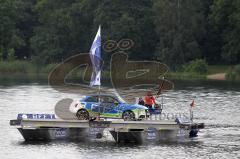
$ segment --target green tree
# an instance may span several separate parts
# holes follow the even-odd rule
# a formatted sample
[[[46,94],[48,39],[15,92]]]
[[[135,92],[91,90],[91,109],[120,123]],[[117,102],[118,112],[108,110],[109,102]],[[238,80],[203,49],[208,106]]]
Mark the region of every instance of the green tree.
[[[126,1],[120,0],[33,0],[0,0],[0,59],[4,60],[17,58],[32,57],[35,61],[43,64],[48,63],[58,62],[70,56],[80,52],[89,52],[90,47],[96,33],[98,26],[102,26],[102,39],[103,44],[108,40],[114,40],[118,42],[122,39],[130,39],[134,41],[134,46],[129,50],[123,50],[128,53],[130,58],[136,60],[148,60],[157,59],[165,63],[169,64],[172,68],[176,68],[180,65],[184,64],[196,59],[204,59],[210,64],[220,63],[224,61],[233,64],[240,62],[240,40],[238,36],[240,32],[240,0],[137,0]],[[105,63],[110,60],[111,53],[102,52]],[[118,49],[112,52],[122,51]]]
[[[203,8],[204,12],[205,25],[206,33],[204,37],[204,39],[201,45],[202,45],[203,49],[203,56],[209,64],[222,64],[223,60],[221,55],[221,51],[222,41],[221,34],[219,34],[219,30],[217,30],[212,22],[210,13],[211,11],[211,7],[213,3],[213,0],[204,0],[206,1],[202,1],[202,2],[204,6]]]
[[[236,0],[234,0],[233,3],[233,11],[229,16],[229,28],[227,28],[226,33],[223,35],[225,44],[222,49],[222,55],[224,59],[232,64],[236,64],[240,62],[240,36],[239,38],[240,30],[240,22],[239,24],[240,18],[240,1]]]
[[[32,51],[30,45],[30,39],[33,35],[33,30],[38,24],[38,20],[37,13],[36,15],[33,11],[33,7],[36,3],[37,0],[18,0],[20,4],[19,5],[19,9],[17,13],[18,15],[19,13],[20,17],[16,24],[17,29],[18,27],[20,37],[21,37],[25,44],[15,50],[15,56],[19,59],[24,59],[29,58],[31,57],[31,53]]]
[[[240,32],[240,22],[239,24],[240,16],[240,2],[237,0],[214,0],[212,5],[211,8],[211,12],[209,16],[210,22],[212,26],[212,28],[218,36],[218,41],[217,46],[221,49],[219,49],[222,56],[225,61],[231,64],[235,64],[239,62],[240,60],[240,45],[239,47],[240,40],[239,36],[238,36]]]
[[[203,8],[204,6],[201,0],[160,0],[158,1],[154,1],[154,5],[153,9],[155,14],[154,20],[155,18],[156,31],[159,41],[156,50],[155,56],[160,60],[170,65],[174,68],[181,64],[185,63],[194,59],[202,57],[202,50],[201,43],[204,39],[205,32],[205,25],[204,12]]]
[[[140,59],[150,60],[154,58],[153,57],[154,52],[156,43],[156,37],[154,28],[152,6],[152,0],[144,1],[146,0],[133,0],[129,1],[115,0],[116,1],[108,0],[103,0],[99,5],[95,13],[94,22],[94,27],[101,23],[102,27],[103,43],[107,40],[114,40],[118,42],[122,39],[130,39],[134,42],[134,46],[129,50],[123,50],[128,53],[131,59],[139,60]],[[110,59],[111,56],[105,52],[105,59]],[[120,51],[119,49],[114,51]]]
[[[68,0],[70,1],[62,0],[42,0],[38,1],[33,10],[39,15],[39,23],[41,24],[34,29],[34,35],[31,39],[31,46],[34,51],[34,57],[38,62],[43,63],[47,63],[58,62],[74,54],[81,52],[89,52],[90,44],[90,36],[92,31],[91,27],[92,27],[93,18],[92,15],[94,11],[94,7],[93,3],[98,1],[76,0]]]
[[[39,25],[34,30],[34,35],[31,39],[31,45],[34,51],[35,60],[45,63],[57,62],[80,51],[83,52],[89,52],[90,47],[96,33],[98,26],[102,25],[102,33],[103,43],[107,40],[113,40],[118,41],[125,38],[133,40],[135,44],[133,48],[129,51],[127,51],[132,58],[139,59],[151,59],[155,48],[155,42],[156,38],[154,30],[154,26],[152,18],[152,2],[143,0],[134,0],[126,2],[121,0],[112,1],[110,0],[104,0],[100,1],[96,0],[91,1],[85,0],[73,0],[69,1],[61,0],[54,0],[50,1],[46,0],[42,0],[37,2],[34,8],[35,12],[39,15]],[[111,57],[109,53],[104,53],[105,61],[109,61],[110,57]]]
[[[20,32],[16,25],[19,20],[21,17],[21,15],[19,13],[21,9],[21,2],[17,0],[5,1],[7,0],[0,0],[0,22],[1,20],[0,27],[0,43],[2,59],[7,59],[9,50],[14,50],[24,45],[25,44],[24,41],[20,35]]]
[[[201,74],[206,74],[208,71],[208,65],[205,60],[199,59],[195,59],[197,60],[194,60],[190,62],[189,63],[184,65],[183,67],[184,71],[189,72]]]

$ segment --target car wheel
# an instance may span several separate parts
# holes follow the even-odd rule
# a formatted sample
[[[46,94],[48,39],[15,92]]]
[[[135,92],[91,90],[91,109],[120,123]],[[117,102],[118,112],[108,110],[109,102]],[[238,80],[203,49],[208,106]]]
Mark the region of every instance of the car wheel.
[[[78,110],[78,112],[76,114],[76,115],[79,120],[88,120],[89,119],[89,115],[88,111],[84,109],[82,109]]]
[[[135,116],[134,112],[130,111],[126,111],[122,114],[122,118],[125,120],[135,120]]]

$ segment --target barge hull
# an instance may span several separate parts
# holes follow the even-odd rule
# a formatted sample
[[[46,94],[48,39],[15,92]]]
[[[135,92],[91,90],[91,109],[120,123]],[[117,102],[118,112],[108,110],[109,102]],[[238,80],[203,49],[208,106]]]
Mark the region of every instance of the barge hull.
[[[103,130],[109,131],[113,138],[117,142],[133,142],[137,143],[150,142],[158,142],[162,140],[175,140],[181,138],[186,138],[193,137],[197,136],[198,130],[204,128],[204,123],[191,123],[179,124],[173,121],[89,121],[67,120],[61,120],[57,119],[51,120],[29,119],[24,119],[22,120],[14,120],[10,121],[10,125],[18,127],[18,130],[26,141],[33,140],[54,140],[58,139],[71,140],[78,140],[83,141],[102,138],[104,135]]]
[[[36,140],[38,141],[43,140],[41,141],[58,140],[80,140],[84,141],[87,140],[87,139],[89,132],[88,128],[44,128],[28,129],[18,128],[18,130],[26,141],[32,141]]]

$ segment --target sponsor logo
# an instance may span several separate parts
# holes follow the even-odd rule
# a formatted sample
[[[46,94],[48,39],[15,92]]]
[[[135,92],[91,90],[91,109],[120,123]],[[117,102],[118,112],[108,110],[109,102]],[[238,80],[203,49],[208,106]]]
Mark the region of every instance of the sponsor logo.
[[[148,128],[146,134],[147,135],[146,138],[148,140],[156,140],[157,138],[157,130],[154,128]]]
[[[65,137],[66,135],[66,129],[64,128],[59,128],[61,129],[56,129],[55,132],[55,137]]]

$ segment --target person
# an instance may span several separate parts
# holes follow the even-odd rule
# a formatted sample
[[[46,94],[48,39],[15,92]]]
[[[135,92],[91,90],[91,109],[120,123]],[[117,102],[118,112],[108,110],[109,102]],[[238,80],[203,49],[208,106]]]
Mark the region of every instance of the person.
[[[139,106],[140,105],[144,105],[144,100],[140,97],[138,101]]]
[[[153,104],[157,104],[155,103],[155,99],[150,91],[148,92],[147,92],[146,96],[144,98],[144,102],[145,106],[149,108],[150,110],[152,108]]]

